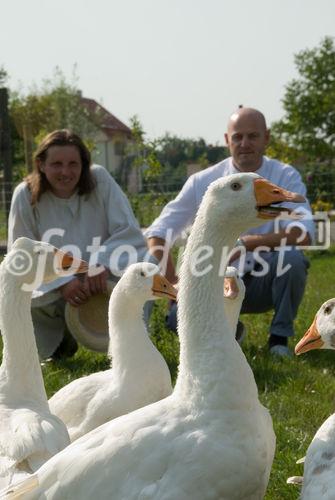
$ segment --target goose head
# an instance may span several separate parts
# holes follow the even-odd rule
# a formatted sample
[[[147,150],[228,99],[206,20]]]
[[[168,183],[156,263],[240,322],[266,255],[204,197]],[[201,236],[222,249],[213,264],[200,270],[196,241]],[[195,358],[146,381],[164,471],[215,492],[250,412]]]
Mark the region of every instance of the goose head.
[[[226,270],[224,278],[225,278],[224,283],[224,298],[228,300],[234,300],[238,299],[241,304],[244,298],[246,289],[243,281],[239,275],[238,270],[232,266],[227,266]]]
[[[323,303],[315,316],[312,324],[303,337],[298,343],[295,348],[295,354],[299,355],[313,349],[335,349],[335,297]]]
[[[118,290],[122,290],[122,294],[126,297],[137,297],[138,300],[144,303],[148,300],[154,300],[160,297],[164,297],[170,299],[176,300],[177,291],[161,273],[159,267],[153,263],[145,262],[132,264],[128,267],[115,288],[112,293],[113,294]]]
[[[209,187],[205,195],[207,201],[204,205],[210,206],[212,216],[225,221],[229,220],[231,227],[239,234],[247,228],[257,226],[263,222],[259,219],[267,220],[276,218],[281,212],[285,212],[292,218],[296,218],[290,209],[275,205],[284,202],[297,203],[306,201],[302,195],[288,191],[268,181],[255,173],[237,173],[214,181]]]
[[[26,237],[20,237],[14,243],[11,249],[5,258],[2,264],[3,268],[19,282],[26,284],[33,282],[36,278],[40,278],[41,283],[47,283],[61,276],[71,275],[75,273],[85,273],[88,269],[87,263],[79,259],[74,258],[71,254],[65,253],[48,243],[39,241],[35,241]]]

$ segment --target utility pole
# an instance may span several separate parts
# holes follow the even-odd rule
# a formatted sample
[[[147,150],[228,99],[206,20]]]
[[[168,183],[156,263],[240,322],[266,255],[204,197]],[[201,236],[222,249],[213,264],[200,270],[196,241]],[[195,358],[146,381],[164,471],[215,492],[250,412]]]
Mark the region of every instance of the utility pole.
[[[12,165],[11,142],[10,126],[8,110],[8,93],[7,88],[0,88],[0,165],[3,169],[4,195],[6,216],[7,221],[9,213],[12,194]]]

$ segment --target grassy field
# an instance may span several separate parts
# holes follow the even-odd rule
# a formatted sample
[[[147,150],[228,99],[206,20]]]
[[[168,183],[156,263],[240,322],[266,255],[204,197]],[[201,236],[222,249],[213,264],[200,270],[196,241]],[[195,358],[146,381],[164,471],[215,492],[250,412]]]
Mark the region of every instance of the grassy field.
[[[271,317],[271,313],[260,315],[244,315],[242,319],[247,326],[248,334],[242,348],[252,368],[258,385],[261,401],[271,412],[277,437],[277,447],[266,500],[281,500],[298,499],[299,491],[296,487],[286,484],[286,478],[291,475],[298,475],[302,473],[302,466],[295,464],[296,460],[304,455],[309,444],[318,427],[333,411],[334,406],[333,402],[335,391],[335,353],[327,351],[319,352],[314,351],[291,360],[275,361],[268,354],[266,347],[268,328]],[[335,296],[335,249],[322,253],[313,253],[309,254],[311,265],[306,292],[296,322],[296,337],[291,343],[292,348],[310,324],[316,311],[324,300]],[[50,396],[63,385],[80,376],[109,367],[106,355],[94,353],[81,348],[73,359],[43,365],[43,371],[47,392]],[[175,381],[178,365],[178,338],[164,328],[164,318],[166,310],[166,302],[160,301],[155,304],[151,320],[151,332],[154,341],[165,357]]]

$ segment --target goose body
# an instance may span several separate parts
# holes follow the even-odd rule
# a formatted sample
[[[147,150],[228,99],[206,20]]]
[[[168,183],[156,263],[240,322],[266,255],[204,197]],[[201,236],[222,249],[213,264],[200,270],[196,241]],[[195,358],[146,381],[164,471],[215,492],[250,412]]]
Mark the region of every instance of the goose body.
[[[264,497],[275,449],[275,437],[269,412],[259,403],[257,387],[251,370],[234,336],[235,331],[222,304],[223,277],[219,270],[226,267],[226,260],[222,261],[222,245],[228,247],[227,255],[238,237],[246,228],[259,224],[258,215],[262,215],[258,207],[275,201],[296,200],[295,196],[272,185],[255,174],[234,174],[214,182],[206,192],[187,243],[180,274],[178,331],[181,345],[179,374],[173,393],[165,399],[108,422],[80,438],[41,467],[35,476],[39,486],[31,489],[31,494],[22,498],[70,500],[75,498],[90,499],[99,494],[99,500],[115,499],[198,500],[258,500]],[[207,259],[199,259],[194,269],[194,257],[200,246],[211,243],[213,251]],[[27,487],[24,480],[18,489]]]
[[[301,498],[305,500],[333,500],[335,497],[335,488],[334,484],[335,472],[335,414],[333,414],[320,426],[307,450],[304,466],[303,482]]]
[[[143,319],[143,307],[146,301],[161,297],[176,298],[176,291],[159,272],[159,267],[151,263],[139,263],[130,265],[111,293],[109,308],[109,333],[110,337],[109,356],[112,361],[112,369],[92,374],[75,380],[58,391],[49,401],[51,412],[60,417],[67,426],[71,442],[106,422],[136,409],[164,398],[172,393],[171,377],[166,362],[149,338]]]
[[[12,483],[23,475],[27,475],[35,471],[48,459],[69,444],[69,437],[65,426],[58,417],[52,415],[49,409],[34,335],[30,309],[32,291],[28,286],[40,272],[43,282],[57,278],[70,265],[67,261],[61,262],[62,258],[73,259],[60,253],[50,245],[25,238],[18,238],[0,266],[0,309],[1,331],[3,339],[3,359],[0,371],[0,485],[3,487]],[[54,265],[56,257],[61,264],[57,271]],[[87,271],[87,265],[82,269]]]
[[[335,488],[334,484],[335,474],[335,414],[331,414],[321,426],[316,433],[308,448],[304,463],[303,485],[301,494],[301,498],[305,500],[333,500],[335,497]],[[327,301],[322,305],[317,313],[311,326],[303,337],[298,343],[295,349],[296,354],[301,354],[313,349],[335,349],[335,300],[334,298]]]

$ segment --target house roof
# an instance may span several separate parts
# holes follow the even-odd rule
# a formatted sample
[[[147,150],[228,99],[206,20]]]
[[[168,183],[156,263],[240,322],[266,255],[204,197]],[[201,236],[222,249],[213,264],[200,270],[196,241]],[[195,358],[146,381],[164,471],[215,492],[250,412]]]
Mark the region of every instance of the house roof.
[[[93,99],[82,97],[81,98],[82,103],[90,113],[95,114],[99,116],[100,127],[106,135],[110,137],[114,136],[118,133],[126,134],[130,138],[132,134],[131,129],[117,118],[99,103]]]

